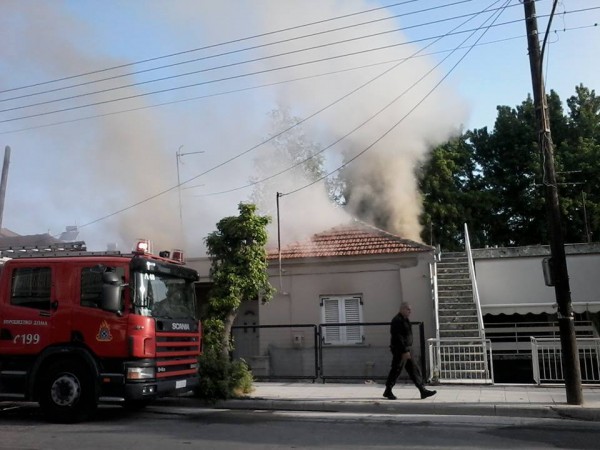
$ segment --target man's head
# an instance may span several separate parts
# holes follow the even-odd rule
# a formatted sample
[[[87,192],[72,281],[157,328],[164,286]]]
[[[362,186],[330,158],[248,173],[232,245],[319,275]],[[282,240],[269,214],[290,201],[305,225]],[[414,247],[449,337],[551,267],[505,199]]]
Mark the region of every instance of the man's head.
[[[408,319],[410,316],[411,312],[411,308],[410,304],[406,302],[402,302],[400,308],[400,312],[404,317]]]
[[[170,302],[178,304],[183,302],[183,296],[181,292],[179,291],[174,291],[168,295],[168,298]]]

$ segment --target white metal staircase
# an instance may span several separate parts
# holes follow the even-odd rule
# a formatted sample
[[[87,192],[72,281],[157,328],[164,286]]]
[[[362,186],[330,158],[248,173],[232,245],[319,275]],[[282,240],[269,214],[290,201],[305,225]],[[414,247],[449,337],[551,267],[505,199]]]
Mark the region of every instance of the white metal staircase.
[[[486,340],[473,264],[470,255],[470,247],[467,230],[465,225],[466,252],[442,253],[436,265],[436,287],[435,291],[436,307],[437,338],[429,341],[431,380],[441,382],[476,383],[493,383],[491,344]]]
[[[439,330],[440,339],[451,338],[471,338],[478,339],[482,337],[482,331],[479,327],[476,306],[474,302],[472,283],[469,274],[468,259],[465,253],[444,253],[437,265],[438,302]]]

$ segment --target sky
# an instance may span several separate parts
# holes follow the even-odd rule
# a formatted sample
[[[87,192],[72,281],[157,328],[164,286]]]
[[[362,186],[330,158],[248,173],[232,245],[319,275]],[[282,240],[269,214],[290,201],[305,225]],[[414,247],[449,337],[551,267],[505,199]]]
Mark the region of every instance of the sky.
[[[0,144],[11,148],[2,227],[20,234],[60,233],[74,224],[90,249],[103,250],[110,244],[128,252],[138,237],[152,239],[155,249],[183,248],[190,257],[204,254],[204,240],[221,218],[237,214],[237,206],[260,193],[259,212],[273,216],[269,231],[272,244],[278,235],[284,244],[351,220],[358,208],[388,217],[387,230],[419,241],[421,202],[414,170],[427,161],[430,150],[465,129],[493,127],[498,105],[518,106],[532,92],[523,8],[520,0],[251,0],[67,0],[61,1],[3,0],[0,30]],[[600,63],[597,54],[600,32],[600,0],[563,0],[558,2],[545,49],[544,74],[547,90],[554,89],[564,102],[580,83],[591,89],[598,89]],[[347,208],[335,207],[328,198],[324,182],[307,177],[301,164],[291,170],[306,147],[319,150],[325,173],[335,177],[340,166],[356,188]],[[536,1],[540,37],[545,34],[553,1]],[[287,116],[288,124],[273,118]]]

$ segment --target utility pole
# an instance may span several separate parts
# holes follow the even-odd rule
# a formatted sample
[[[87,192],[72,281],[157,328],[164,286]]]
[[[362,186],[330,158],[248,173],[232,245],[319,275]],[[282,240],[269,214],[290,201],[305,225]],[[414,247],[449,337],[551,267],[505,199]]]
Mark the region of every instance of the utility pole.
[[[185,146],[181,145],[176,152],[177,181],[178,197],[179,208],[180,228],[181,234],[183,239],[183,222],[182,209],[181,192],[180,169],[179,169],[181,161],[181,158],[185,155],[204,153],[204,151],[189,152],[185,153],[181,153],[181,149]]]
[[[11,148],[7,145],[5,148],[4,160],[3,164],[1,177],[0,182],[0,231],[2,227],[4,206],[5,202],[5,196],[6,192],[10,159]]]
[[[567,403],[577,405],[583,404],[583,399],[581,381],[581,372],[575,332],[568,273],[564,245],[564,241],[554,163],[553,148],[545,89],[543,81],[537,20],[535,6],[535,0],[524,0],[529,55],[534,101],[538,131],[538,142],[543,162],[543,180],[550,238],[551,260],[551,270],[556,299],[558,306],[558,316],[562,355],[563,374],[565,381]]]
[[[180,152],[183,147],[183,145],[181,145],[176,152],[176,156],[177,178],[178,200],[179,207],[180,229],[183,238],[183,223],[182,210],[181,193],[180,172],[179,167],[181,154]]]

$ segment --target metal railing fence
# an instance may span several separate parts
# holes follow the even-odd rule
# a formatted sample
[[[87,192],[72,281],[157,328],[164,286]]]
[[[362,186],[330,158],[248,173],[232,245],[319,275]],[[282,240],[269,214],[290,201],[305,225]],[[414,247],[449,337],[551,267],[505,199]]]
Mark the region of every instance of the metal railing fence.
[[[494,354],[497,356],[501,354],[510,355],[524,354],[528,356],[531,352],[531,337],[539,338],[544,338],[559,339],[560,335],[558,322],[554,321],[539,321],[537,322],[512,322],[488,323],[486,330],[486,338],[490,339],[494,348]],[[594,326],[591,321],[583,320],[575,320],[574,324],[576,335],[578,341],[582,338],[593,337],[595,332]]]
[[[486,339],[454,338],[428,339],[430,367],[429,378],[432,382],[461,383],[478,383],[493,384],[493,366],[492,349],[490,341]]]
[[[319,332],[316,324],[294,324],[290,325],[249,325],[232,327],[231,336],[233,343],[232,359],[243,359],[251,368],[254,378],[259,380],[280,379],[309,379],[316,380],[319,376]]]
[[[324,380],[331,379],[359,379],[386,380],[391,362],[391,353],[389,347],[390,336],[389,332],[390,322],[367,323],[363,322],[350,325],[341,323],[319,325],[319,335],[321,336],[319,348],[319,356],[320,378]],[[363,335],[361,342],[349,343],[342,345],[330,345],[326,343],[323,337],[327,335],[327,328],[357,326],[362,327]],[[422,374],[426,373],[424,326],[422,322],[412,322],[413,330],[413,346],[411,352],[412,356],[419,364]],[[407,374],[403,373],[400,377],[404,378]]]
[[[547,383],[564,383],[562,353],[561,343],[559,338],[539,338],[531,337],[531,345],[532,365],[534,381],[538,384]],[[596,384],[600,383],[600,338],[578,338],[577,343],[581,372],[581,382],[588,384]]]
[[[383,380],[387,377],[391,362],[389,322],[363,322],[355,323],[303,324],[281,325],[248,325],[232,327],[231,337],[233,344],[232,359],[244,359],[251,369],[256,380],[310,379],[315,380]],[[424,326],[423,322],[413,322],[413,341],[412,356],[419,364],[424,375],[426,374]],[[347,328],[353,332],[330,333],[330,335],[353,336],[353,341],[326,343],[327,330]],[[400,379],[409,379],[404,372]],[[360,329],[360,337],[356,336],[356,329]]]

